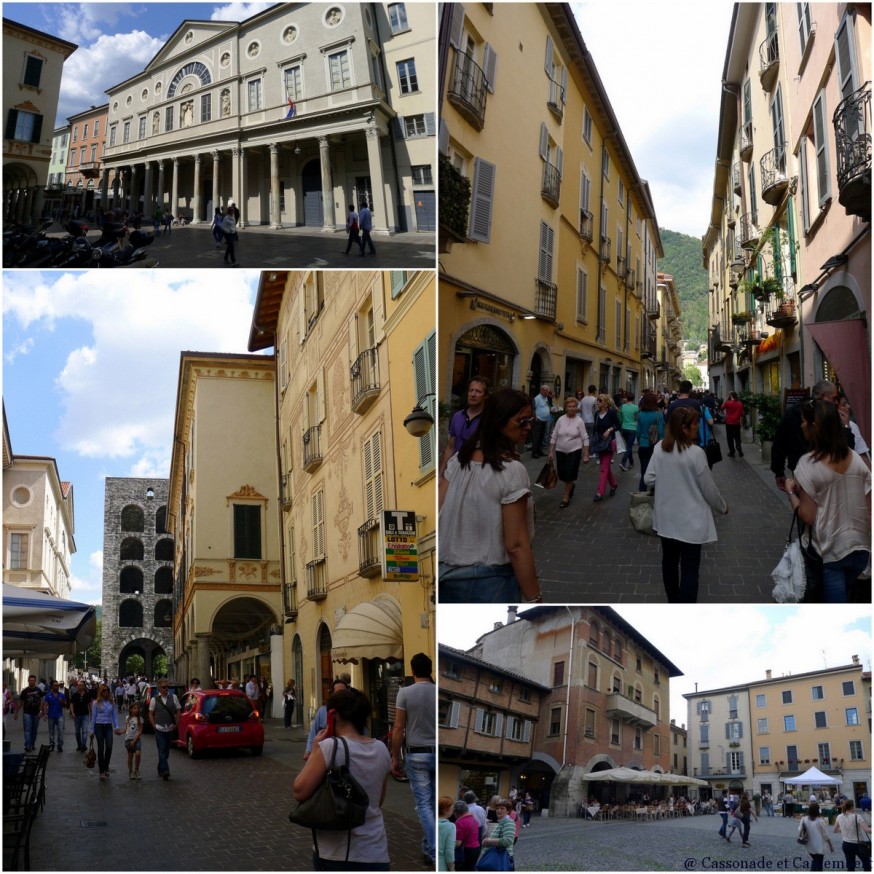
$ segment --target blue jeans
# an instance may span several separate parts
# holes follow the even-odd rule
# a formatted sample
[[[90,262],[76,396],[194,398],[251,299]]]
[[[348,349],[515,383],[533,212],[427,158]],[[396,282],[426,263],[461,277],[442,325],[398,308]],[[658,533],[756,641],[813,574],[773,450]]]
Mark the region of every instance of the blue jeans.
[[[869,558],[869,552],[865,550],[856,550],[838,561],[823,563],[823,574],[824,602],[829,603],[846,603],[851,585],[866,568]]]
[[[59,750],[63,748],[64,722],[64,717],[47,717],[49,740],[50,744],[56,745]]]
[[[727,811],[720,811],[720,815],[722,819],[722,824],[719,830],[719,834],[724,838],[726,835],[728,819],[728,815]]]
[[[89,715],[78,715],[74,717],[75,729],[75,736],[77,743],[77,747],[85,749],[88,744],[88,739]]]
[[[108,773],[113,748],[114,732],[113,725],[108,723],[98,723],[93,726],[93,733],[95,737],[97,749],[97,758],[98,770],[100,774]]]
[[[36,740],[39,723],[39,714],[34,714],[22,713],[24,737],[24,745],[26,749],[33,749],[36,745]]]
[[[414,753],[406,752],[405,767],[414,798],[417,813],[424,832],[422,850],[433,862],[436,858],[435,839],[436,808],[435,767],[435,753]]]
[[[633,465],[633,446],[636,436],[636,431],[622,429],[621,433],[625,442],[626,448],[620,463],[624,466],[629,467]]]
[[[158,762],[157,769],[160,776],[165,773],[169,773],[169,765],[168,758],[170,747],[172,733],[158,730],[154,731],[155,738],[158,755]]]
[[[490,565],[450,566],[440,562],[438,569],[438,583],[439,599],[441,603],[508,603],[520,600],[522,595],[511,565]]]

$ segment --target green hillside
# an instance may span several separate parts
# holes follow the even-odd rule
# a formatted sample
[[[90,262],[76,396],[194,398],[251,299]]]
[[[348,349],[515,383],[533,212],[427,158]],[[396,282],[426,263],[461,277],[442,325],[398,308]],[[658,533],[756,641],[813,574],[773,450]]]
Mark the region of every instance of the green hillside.
[[[680,302],[684,346],[696,347],[707,342],[708,312],[708,273],[702,266],[702,244],[699,238],[660,228],[660,233],[665,255],[657,264],[657,271],[673,275]]]

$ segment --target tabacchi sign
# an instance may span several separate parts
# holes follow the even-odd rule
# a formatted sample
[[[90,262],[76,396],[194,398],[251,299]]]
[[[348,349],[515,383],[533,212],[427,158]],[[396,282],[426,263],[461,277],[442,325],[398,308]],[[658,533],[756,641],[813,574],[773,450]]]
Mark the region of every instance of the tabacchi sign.
[[[383,577],[385,581],[417,582],[419,578],[418,567],[416,514],[412,511],[384,510],[382,516],[382,531],[384,547],[383,556]]]

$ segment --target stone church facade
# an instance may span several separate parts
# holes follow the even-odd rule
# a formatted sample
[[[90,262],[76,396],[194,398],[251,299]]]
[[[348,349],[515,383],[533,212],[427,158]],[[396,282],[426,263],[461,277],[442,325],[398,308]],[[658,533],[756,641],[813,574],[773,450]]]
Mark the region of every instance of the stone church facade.
[[[152,676],[155,655],[165,654],[169,665],[173,665],[172,608],[174,541],[165,531],[169,481],[164,479],[120,478],[107,477],[105,481],[103,571],[102,673],[110,678],[126,674],[125,665],[128,655],[139,654],[144,658],[146,675]]]

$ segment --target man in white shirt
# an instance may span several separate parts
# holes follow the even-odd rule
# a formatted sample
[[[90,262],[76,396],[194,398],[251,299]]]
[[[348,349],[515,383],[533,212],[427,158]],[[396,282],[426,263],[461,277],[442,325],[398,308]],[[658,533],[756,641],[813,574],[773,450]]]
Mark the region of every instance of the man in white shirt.
[[[579,412],[588,433],[591,442],[594,432],[594,415],[597,404],[597,389],[595,385],[588,385],[588,392],[590,393],[579,401]]]
[[[468,806],[469,811],[477,821],[479,825],[479,838],[481,843],[484,836],[487,835],[487,818],[485,810],[477,802],[477,798],[474,792],[470,790],[464,794],[463,799]]]
[[[534,421],[531,434],[532,458],[540,458],[544,452],[543,444],[551,417],[551,406],[549,396],[549,386],[544,384],[540,389],[540,393],[533,398]]]

